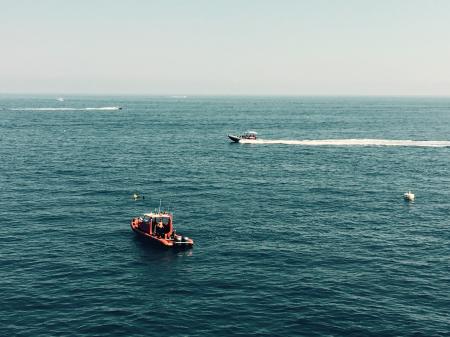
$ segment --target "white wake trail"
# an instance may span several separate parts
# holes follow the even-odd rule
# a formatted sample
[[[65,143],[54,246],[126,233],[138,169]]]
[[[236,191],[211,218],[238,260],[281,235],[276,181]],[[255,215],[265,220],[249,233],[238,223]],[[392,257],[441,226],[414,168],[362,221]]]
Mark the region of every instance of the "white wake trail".
[[[392,146],[415,147],[450,147],[450,141],[408,140],[399,140],[377,139],[333,139],[311,140],[268,140],[264,139],[250,140],[241,139],[239,143],[248,144],[278,144],[291,145],[314,146],[336,146],[340,147],[357,146]]]
[[[115,106],[111,106],[109,107],[92,107],[82,108],[62,107],[58,107],[32,108],[12,108],[8,110],[17,111],[79,111],[100,110],[119,110],[122,108]]]

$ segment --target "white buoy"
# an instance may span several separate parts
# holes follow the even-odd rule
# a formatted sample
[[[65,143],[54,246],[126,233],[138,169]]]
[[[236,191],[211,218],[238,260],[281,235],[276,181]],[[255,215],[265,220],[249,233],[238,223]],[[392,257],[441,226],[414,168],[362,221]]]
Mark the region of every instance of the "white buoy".
[[[415,199],[415,194],[414,194],[410,191],[407,192],[403,194],[405,195],[403,196],[405,200],[410,201],[414,201]]]

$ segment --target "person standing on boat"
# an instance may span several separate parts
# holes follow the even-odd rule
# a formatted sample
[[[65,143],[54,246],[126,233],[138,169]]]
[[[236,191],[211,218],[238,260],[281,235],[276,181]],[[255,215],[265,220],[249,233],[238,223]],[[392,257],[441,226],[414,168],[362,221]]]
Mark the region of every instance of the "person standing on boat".
[[[164,234],[164,227],[162,219],[161,221],[157,223],[156,233],[161,236]]]

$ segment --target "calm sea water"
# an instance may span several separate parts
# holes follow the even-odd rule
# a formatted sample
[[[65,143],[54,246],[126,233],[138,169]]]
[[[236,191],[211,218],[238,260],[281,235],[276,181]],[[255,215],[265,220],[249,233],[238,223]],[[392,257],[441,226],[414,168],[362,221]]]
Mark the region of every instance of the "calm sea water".
[[[63,103],[52,97],[0,97],[0,336],[106,335],[111,336],[229,336],[233,335],[304,336],[434,336],[450,335],[450,175],[450,147],[405,142],[393,147],[389,140],[437,141],[450,142],[450,98],[415,98],[139,97],[67,97]],[[175,228],[196,241],[194,249],[184,252],[161,251],[135,238],[128,224],[131,218],[158,207],[161,199],[163,206],[175,208]],[[255,144],[231,144],[225,135],[254,128],[262,139],[280,142]],[[416,193],[416,202],[407,204],[401,197],[408,189]],[[332,140],[331,145],[305,144],[302,140]],[[84,109],[121,105],[123,110],[88,110]],[[130,196],[136,191],[145,195],[145,200],[133,201]],[[369,139],[364,146],[352,144],[348,139]]]

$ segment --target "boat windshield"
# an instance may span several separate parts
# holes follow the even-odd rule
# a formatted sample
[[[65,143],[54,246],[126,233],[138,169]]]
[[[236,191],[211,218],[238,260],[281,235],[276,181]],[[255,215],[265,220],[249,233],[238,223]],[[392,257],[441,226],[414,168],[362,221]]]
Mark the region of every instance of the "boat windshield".
[[[166,217],[154,217],[153,220],[156,223],[161,223],[161,222],[165,225],[169,224],[170,220],[170,218]]]

